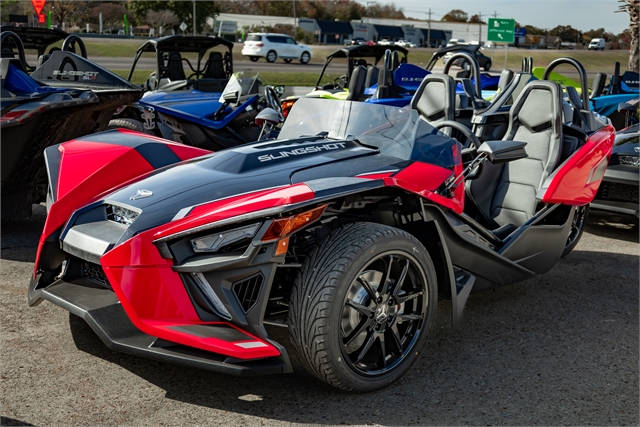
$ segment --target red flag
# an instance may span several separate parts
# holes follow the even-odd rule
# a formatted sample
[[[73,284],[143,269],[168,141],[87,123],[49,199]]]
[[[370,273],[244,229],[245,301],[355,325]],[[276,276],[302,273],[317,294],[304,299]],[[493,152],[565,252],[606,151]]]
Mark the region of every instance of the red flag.
[[[40,15],[46,3],[46,0],[31,0],[37,14]]]

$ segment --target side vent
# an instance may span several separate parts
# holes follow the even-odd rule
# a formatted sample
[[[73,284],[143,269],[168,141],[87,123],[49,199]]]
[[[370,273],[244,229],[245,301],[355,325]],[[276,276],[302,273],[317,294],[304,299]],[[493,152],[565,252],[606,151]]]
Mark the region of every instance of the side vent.
[[[257,301],[264,278],[261,273],[258,273],[233,284],[232,287],[234,293],[239,302],[242,307],[245,314],[251,310]]]
[[[113,289],[109,282],[107,278],[101,265],[85,261],[83,261],[82,268],[82,276],[92,282],[108,289]]]

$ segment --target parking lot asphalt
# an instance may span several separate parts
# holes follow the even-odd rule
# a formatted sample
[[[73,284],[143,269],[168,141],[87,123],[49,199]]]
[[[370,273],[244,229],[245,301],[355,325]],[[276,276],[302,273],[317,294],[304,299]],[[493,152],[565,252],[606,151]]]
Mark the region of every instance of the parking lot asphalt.
[[[3,425],[67,426],[72,425],[247,425],[270,426],[318,424],[387,425],[639,425],[639,404],[638,219],[592,212],[585,234],[576,249],[549,273],[520,284],[470,296],[460,328],[449,327],[450,310],[448,301],[440,301],[436,324],[420,358],[405,378],[385,390],[367,394],[346,394],[318,382],[294,359],[294,374],[246,378],[231,377],[143,359],[109,351],[82,320],[47,302],[35,307],[27,307],[27,286],[33,266],[38,238],[45,219],[44,206],[34,206],[34,215],[28,220],[2,222],[2,259],[0,263],[0,405]],[[286,343],[286,329],[273,330],[274,338]]]

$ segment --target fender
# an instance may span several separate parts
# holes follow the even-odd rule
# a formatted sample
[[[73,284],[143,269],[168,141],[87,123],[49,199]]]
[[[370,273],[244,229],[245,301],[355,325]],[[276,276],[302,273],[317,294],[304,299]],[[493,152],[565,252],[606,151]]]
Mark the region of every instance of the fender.
[[[120,129],[83,137],[47,148],[44,153],[49,181],[48,198],[48,214],[40,240],[34,268],[34,279],[39,269],[42,249],[45,241],[63,225],[75,210],[96,200],[102,195],[124,186],[130,182],[163,167],[211,153],[202,149],[170,142],[159,138],[128,130]]]

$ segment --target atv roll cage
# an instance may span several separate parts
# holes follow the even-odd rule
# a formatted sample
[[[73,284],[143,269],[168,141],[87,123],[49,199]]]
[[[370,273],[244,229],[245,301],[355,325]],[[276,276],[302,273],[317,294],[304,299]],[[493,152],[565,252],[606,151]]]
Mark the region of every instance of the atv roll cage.
[[[408,49],[398,46],[381,46],[355,45],[341,48],[326,57],[325,63],[316,83],[316,88],[321,88],[322,79],[327,68],[333,59],[340,58],[347,58],[347,71],[344,86],[349,85],[349,79],[355,67],[359,65],[370,66],[375,67],[385,55],[386,50],[390,50],[402,55],[399,59],[400,62],[407,62],[408,58]]]
[[[156,53],[156,70],[151,73],[145,85],[146,90],[172,90],[186,88],[193,85],[195,89],[208,92],[222,91],[233,72],[233,62],[232,55],[233,43],[219,37],[193,36],[167,36],[149,40],[138,48],[128,77],[129,81],[133,76],[137,63],[143,53]],[[182,57],[181,53],[197,53],[197,62],[194,66],[189,59]],[[209,50],[222,46],[224,52]],[[203,61],[208,51],[210,55]]]
[[[2,32],[12,32],[17,35],[22,43],[23,50],[36,50],[38,59],[36,65],[32,66],[27,63],[26,58],[22,58],[23,63],[26,71],[30,73],[34,71],[50,58],[51,54],[56,51],[68,51],[76,54],[76,47],[83,58],[87,58],[86,48],[80,37],[75,34],[69,34],[57,28],[20,27],[12,26],[3,26],[0,28]],[[15,56],[14,49],[20,49],[11,38],[2,44],[2,58]],[[62,47],[48,47],[61,41],[63,41]]]

